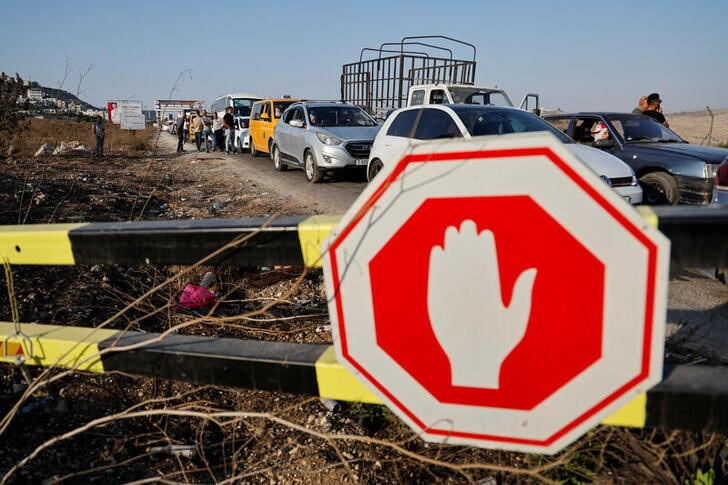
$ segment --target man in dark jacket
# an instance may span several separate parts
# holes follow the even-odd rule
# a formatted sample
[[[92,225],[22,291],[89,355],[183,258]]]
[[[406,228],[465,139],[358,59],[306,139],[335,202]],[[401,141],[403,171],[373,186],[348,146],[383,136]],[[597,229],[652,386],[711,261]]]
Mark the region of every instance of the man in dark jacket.
[[[178,117],[175,128],[177,133],[178,138],[177,153],[184,152],[183,146],[184,140],[184,126],[185,120],[184,115],[182,112]]]
[[[662,112],[661,101],[660,97],[658,93],[651,93],[647,98],[647,110],[643,111],[642,114],[650,117],[667,127],[669,127],[665,117]]]
[[[226,112],[222,120],[225,131],[225,149],[227,153],[233,153],[235,150],[235,133],[233,111],[233,107],[227,107]]]

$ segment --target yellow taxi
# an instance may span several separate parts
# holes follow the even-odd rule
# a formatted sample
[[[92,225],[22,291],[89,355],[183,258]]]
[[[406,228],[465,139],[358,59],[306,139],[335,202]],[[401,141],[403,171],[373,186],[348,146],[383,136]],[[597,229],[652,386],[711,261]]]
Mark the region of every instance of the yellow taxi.
[[[258,101],[253,104],[251,111],[249,127],[249,141],[250,153],[254,157],[261,153],[270,153],[270,149],[276,124],[278,123],[283,112],[288,106],[300,100],[288,98],[282,98],[278,99],[267,99]]]

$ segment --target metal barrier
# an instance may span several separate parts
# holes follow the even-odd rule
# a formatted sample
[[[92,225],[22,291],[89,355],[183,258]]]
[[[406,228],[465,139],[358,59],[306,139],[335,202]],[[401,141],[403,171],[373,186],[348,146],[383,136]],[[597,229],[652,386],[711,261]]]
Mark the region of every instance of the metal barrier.
[[[199,384],[285,392],[315,396],[333,400],[378,403],[382,402],[335,359],[333,346],[322,344],[297,344],[251,340],[128,332],[100,329],[32,324],[22,324],[22,331],[33,343],[32,355],[27,356],[26,365],[67,368],[96,373],[116,371],[137,375],[178,380]],[[606,419],[602,424],[636,427],[658,427],[710,431],[728,432],[728,368],[705,366],[666,366],[663,381]],[[0,322],[0,340],[4,341],[15,333],[15,327],[13,323]],[[7,354],[23,353],[23,344],[13,343]],[[13,355],[0,359],[10,363]]]
[[[57,366],[92,372],[121,371],[142,375],[184,380],[196,383],[270,390],[315,395],[330,399],[379,403],[378,399],[336,360],[331,345],[298,344],[141,333],[33,324],[21,324],[23,335],[30,343],[19,342],[14,324],[0,323],[1,361],[14,363],[19,355],[25,355],[24,365]],[[217,220],[0,226],[0,258],[13,264],[59,265],[110,263],[117,264],[194,264],[224,246],[230,246],[208,260],[209,264],[227,263],[257,267],[278,264],[287,264],[311,267],[319,265],[321,244],[339,220],[338,216],[315,216]],[[701,430],[728,431],[728,368],[703,366],[667,367],[664,381],[607,419],[604,424],[630,426],[655,426]],[[728,207],[640,207],[640,213],[672,241],[671,261],[675,265],[689,267],[728,266]]]
[[[0,259],[8,258],[11,264],[58,265],[89,264],[194,264],[225,245],[237,240],[237,244],[212,258],[208,264],[226,263],[254,267],[284,264],[303,266],[320,266],[320,245],[339,221],[339,216],[288,216],[267,218],[191,220],[0,226]],[[684,267],[709,267],[728,266],[728,207],[668,206],[642,206],[637,208],[646,219],[671,240],[671,264]]]

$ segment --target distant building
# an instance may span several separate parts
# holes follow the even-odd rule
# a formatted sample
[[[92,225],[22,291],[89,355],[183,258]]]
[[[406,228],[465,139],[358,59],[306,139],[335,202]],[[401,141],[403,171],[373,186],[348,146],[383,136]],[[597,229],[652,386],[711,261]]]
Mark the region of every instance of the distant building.
[[[178,113],[182,111],[195,109],[200,110],[206,107],[204,100],[154,100],[154,110],[156,113],[157,120],[175,119]]]
[[[28,91],[28,99],[37,101],[43,99],[43,92],[41,88],[30,88]]]

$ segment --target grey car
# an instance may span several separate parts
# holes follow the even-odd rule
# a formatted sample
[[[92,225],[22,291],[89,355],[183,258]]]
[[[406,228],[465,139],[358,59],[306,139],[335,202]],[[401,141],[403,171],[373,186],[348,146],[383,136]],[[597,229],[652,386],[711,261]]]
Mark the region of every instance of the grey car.
[[[727,149],[689,144],[668,128],[645,116],[619,113],[589,112],[585,113],[548,115],[544,118],[579,143],[592,145],[616,156],[632,167],[643,186],[645,204],[676,203],[708,204],[711,199],[717,166],[728,156]],[[591,135],[591,128],[597,123],[603,123],[609,131],[609,139],[595,142]]]
[[[290,166],[303,168],[308,181],[314,183],[319,182],[325,173],[349,167],[366,167],[373,141],[379,129],[378,125],[368,114],[358,107],[350,104],[331,102],[299,102],[291,105],[283,114],[280,122],[276,125],[271,151],[271,155],[276,171],[284,171]]]

